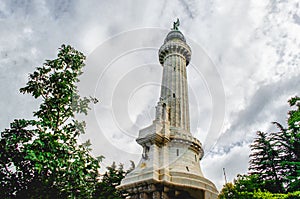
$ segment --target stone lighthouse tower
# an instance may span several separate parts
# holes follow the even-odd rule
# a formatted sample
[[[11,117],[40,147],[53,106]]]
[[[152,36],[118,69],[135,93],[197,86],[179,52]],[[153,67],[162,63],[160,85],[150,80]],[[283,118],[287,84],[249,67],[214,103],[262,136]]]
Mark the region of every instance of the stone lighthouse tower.
[[[163,73],[160,97],[156,107],[156,117],[151,125],[139,131],[139,135],[136,140],[143,148],[142,158],[136,168],[125,177],[122,181],[119,189],[127,190],[130,194],[127,198],[134,199],[168,199],[216,199],[218,193],[214,184],[203,176],[200,166],[200,161],[203,156],[203,149],[201,143],[191,134],[190,129],[188,88],[186,68],[191,60],[191,49],[186,42],[184,35],[178,30],[179,20],[174,24],[172,29],[166,37],[158,53],[159,57],[159,61],[163,68]]]

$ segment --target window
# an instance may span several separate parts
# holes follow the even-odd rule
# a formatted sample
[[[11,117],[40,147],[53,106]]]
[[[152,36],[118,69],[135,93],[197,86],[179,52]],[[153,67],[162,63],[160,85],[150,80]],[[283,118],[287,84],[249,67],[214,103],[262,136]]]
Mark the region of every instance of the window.
[[[179,156],[179,149],[176,150],[177,156]]]

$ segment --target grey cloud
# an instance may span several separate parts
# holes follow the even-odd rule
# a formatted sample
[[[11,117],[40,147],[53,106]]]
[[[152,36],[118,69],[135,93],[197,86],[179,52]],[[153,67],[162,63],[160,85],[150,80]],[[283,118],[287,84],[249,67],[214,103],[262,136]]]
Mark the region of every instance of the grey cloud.
[[[295,15],[294,13],[293,18],[296,24],[297,23],[299,26],[300,24],[300,18],[296,13]]]
[[[283,79],[278,82],[276,82],[266,85],[261,86],[248,101],[247,105],[244,109],[239,112],[235,113],[235,118],[230,127],[219,139],[216,146],[215,150],[219,150],[227,152],[232,148],[237,145],[239,145],[243,142],[250,142],[255,134],[255,131],[262,130],[268,130],[266,129],[258,129],[263,124],[267,124],[271,125],[271,122],[276,121],[285,124],[285,116],[287,112],[288,108],[287,100],[292,96],[297,95],[295,88],[299,87],[300,83],[299,75],[288,79]],[[282,104],[279,106],[276,104]]]
[[[196,8],[196,3],[195,1],[191,1],[187,0],[188,1],[179,0],[179,1],[181,4],[185,9],[188,14],[189,18],[193,19],[197,13],[197,10],[195,10]]]

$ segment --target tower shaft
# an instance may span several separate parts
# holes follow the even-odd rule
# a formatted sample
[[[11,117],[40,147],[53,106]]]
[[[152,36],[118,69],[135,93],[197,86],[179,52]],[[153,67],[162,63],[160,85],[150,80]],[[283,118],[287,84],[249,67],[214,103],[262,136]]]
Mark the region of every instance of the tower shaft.
[[[186,63],[186,59],[175,50],[172,54],[167,55],[164,59],[163,68],[163,73],[161,91],[161,100],[165,101],[165,102],[170,108],[170,126],[180,128],[185,131],[189,133],[190,131],[189,111],[188,100],[188,88],[187,84]]]

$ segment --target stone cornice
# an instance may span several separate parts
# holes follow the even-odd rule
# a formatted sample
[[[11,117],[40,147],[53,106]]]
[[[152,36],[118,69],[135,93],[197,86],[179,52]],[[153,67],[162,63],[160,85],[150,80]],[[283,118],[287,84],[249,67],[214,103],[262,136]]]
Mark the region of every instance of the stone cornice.
[[[178,54],[184,57],[186,61],[186,67],[189,63],[191,58],[191,50],[189,46],[186,43],[179,40],[178,41],[174,40],[176,41],[169,41],[164,44],[159,50],[159,61],[161,65],[163,65],[165,58],[169,55]]]

